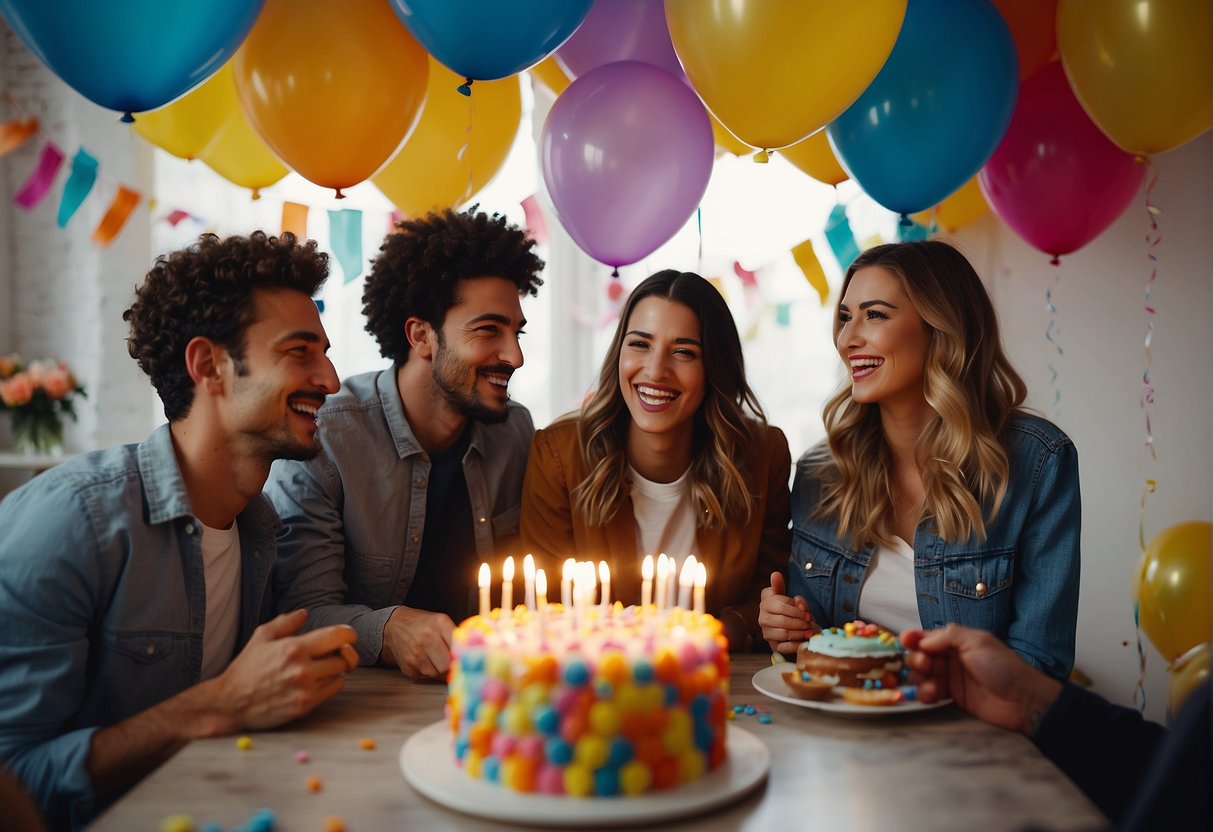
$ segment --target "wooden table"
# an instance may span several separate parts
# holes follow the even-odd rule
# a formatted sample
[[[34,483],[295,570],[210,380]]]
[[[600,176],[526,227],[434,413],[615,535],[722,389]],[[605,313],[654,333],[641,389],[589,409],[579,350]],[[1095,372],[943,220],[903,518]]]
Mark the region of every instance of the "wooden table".
[[[1056,830],[1089,829],[1107,822],[1077,788],[1024,737],[988,726],[953,707],[906,715],[867,719],[843,718],[768,699],[754,690],[750,677],[769,662],[763,655],[734,656],[731,684],[731,703],[767,706],[774,719],[769,725],[743,714],[733,723],[762,739],[773,758],[767,782],[745,798],[711,814],[654,827],[664,829],[882,832],[968,830],[1017,830],[1028,826]],[[520,828],[467,816],[426,800],[404,781],[398,762],[401,745],[410,734],[441,719],[445,692],[443,684],[409,682],[392,669],[363,668],[351,675],[345,691],[313,714],[282,729],[254,734],[252,749],[239,751],[233,737],[193,742],[116,803],[92,828],[99,830],[156,830],[167,815],[189,813],[198,826],[213,820],[229,831],[246,822],[257,808],[268,807],[275,813],[280,831],[322,830],[325,816],[342,816],[350,832],[373,830],[504,830]],[[324,790],[312,795],[305,786],[309,775],[321,777]],[[293,758],[298,749],[307,749],[312,761],[299,765]],[[360,738],[374,739],[378,748],[370,751],[358,747]]]

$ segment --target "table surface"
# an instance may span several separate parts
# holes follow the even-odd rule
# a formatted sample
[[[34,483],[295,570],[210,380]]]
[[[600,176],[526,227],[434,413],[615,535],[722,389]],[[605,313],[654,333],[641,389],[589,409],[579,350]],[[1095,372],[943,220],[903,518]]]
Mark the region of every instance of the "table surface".
[[[751,676],[769,663],[764,655],[733,656],[730,701],[767,707],[774,721],[763,725],[753,716],[739,715],[734,723],[757,737],[771,752],[771,768],[766,783],[737,802],[707,814],[650,828],[698,830],[843,830],[859,832],[1045,829],[1089,829],[1107,823],[1100,813],[1025,737],[986,725],[952,706],[901,716],[846,718],[770,699],[754,690]],[[198,826],[213,820],[229,830],[247,822],[255,810],[266,806],[275,813],[278,831],[321,830],[325,816],[340,815],[349,831],[407,829],[509,830],[521,828],[465,815],[427,800],[405,782],[399,764],[400,747],[411,734],[443,718],[444,684],[407,681],[393,669],[361,668],[350,676],[345,691],[312,714],[280,729],[252,734],[252,748],[240,751],[232,737],[195,741],[146,778],[97,820],[94,830],[155,830],[169,814],[189,814]],[[322,791],[310,794],[305,783],[312,774],[322,779]],[[309,752],[310,762],[301,765],[293,759],[300,748]],[[360,748],[363,737],[377,742],[374,751]]]

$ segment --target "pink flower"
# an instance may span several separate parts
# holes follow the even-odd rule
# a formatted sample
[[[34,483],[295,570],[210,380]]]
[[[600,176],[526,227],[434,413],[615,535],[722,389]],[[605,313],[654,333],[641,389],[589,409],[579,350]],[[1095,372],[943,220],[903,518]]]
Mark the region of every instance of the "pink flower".
[[[41,385],[50,399],[61,400],[71,393],[75,386],[75,381],[65,366],[62,365],[44,372],[41,379]]]
[[[0,356],[0,379],[5,379],[15,374],[20,364],[20,357],[15,353],[8,356]]]
[[[7,407],[14,408],[27,404],[32,398],[35,388],[33,381],[27,373],[18,373],[10,378],[0,382],[0,398]]]

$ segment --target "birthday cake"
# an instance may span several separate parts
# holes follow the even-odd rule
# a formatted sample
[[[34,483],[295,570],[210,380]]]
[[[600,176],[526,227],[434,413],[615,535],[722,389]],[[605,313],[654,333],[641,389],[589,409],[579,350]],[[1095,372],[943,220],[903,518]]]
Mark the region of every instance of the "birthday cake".
[[[568,609],[556,603],[535,610],[521,606],[504,614],[499,609],[464,620],[454,631],[446,710],[456,762],[468,776],[517,791],[574,796],[630,796],[672,788],[699,778],[725,761],[729,655],[720,623],[713,616],[680,608],[658,611],[653,605],[627,608],[616,605]]]

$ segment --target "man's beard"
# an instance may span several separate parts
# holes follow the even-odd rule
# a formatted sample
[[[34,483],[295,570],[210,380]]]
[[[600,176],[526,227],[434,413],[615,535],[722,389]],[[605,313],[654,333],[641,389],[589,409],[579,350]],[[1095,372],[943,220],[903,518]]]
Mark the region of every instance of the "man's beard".
[[[432,374],[434,381],[443,394],[445,401],[460,414],[482,423],[495,424],[506,421],[509,414],[508,405],[502,404],[499,409],[485,402],[476,391],[475,385],[484,372],[499,373],[508,377],[512,374],[514,368],[503,364],[487,366],[472,375],[473,381],[468,390],[460,389],[458,385],[472,373],[470,366],[463,362],[442,344],[441,340],[436,354]]]

